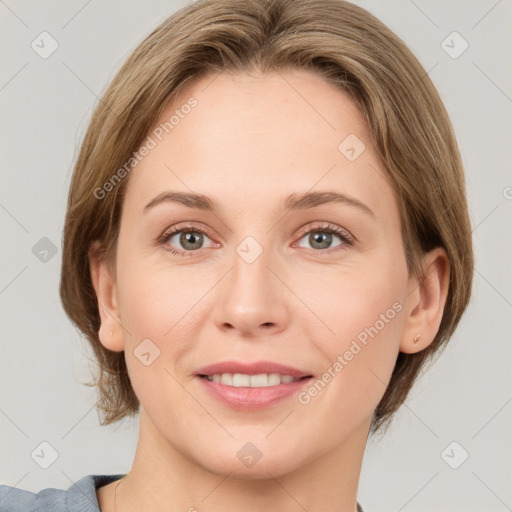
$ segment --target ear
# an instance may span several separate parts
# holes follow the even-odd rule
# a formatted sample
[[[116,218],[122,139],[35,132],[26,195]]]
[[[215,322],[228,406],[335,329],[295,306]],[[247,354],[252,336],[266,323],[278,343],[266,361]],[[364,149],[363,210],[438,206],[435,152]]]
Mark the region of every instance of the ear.
[[[98,306],[101,323],[98,335],[100,341],[105,348],[114,351],[119,352],[124,350],[124,338],[118,306],[116,282],[114,272],[109,264],[104,257],[104,251],[100,241],[96,241],[91,244],[88,253],[88,257],[92,281],[98,302]]]
[[[439,329],[445,306],[449,288],[450,264],[446,251],[442,248],[436,248],[425,255],[424,262],[424,279],[420,281],[416,278],[411,278],[406,303],[406,314],[405,327],[400,345],[400,351],[404,353],[415,353],[421,351],[432,343]]]

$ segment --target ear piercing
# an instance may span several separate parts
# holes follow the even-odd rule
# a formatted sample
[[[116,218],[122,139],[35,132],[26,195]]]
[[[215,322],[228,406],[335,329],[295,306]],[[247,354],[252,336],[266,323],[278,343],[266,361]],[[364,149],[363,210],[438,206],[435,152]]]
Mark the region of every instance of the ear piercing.
[[[418,334],[414,337],[413,342],[415,346],[419,341],[421,336]]]

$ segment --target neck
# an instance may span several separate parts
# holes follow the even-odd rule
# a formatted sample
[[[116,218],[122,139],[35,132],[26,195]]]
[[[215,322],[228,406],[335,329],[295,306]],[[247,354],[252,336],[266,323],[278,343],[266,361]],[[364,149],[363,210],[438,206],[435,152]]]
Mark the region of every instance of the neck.
[[[138,446],[131,470],[123,479],[117,491],[117,512],[127,512],[149,510],[156,512],[164,511],[169,512],[196,512],[206,509],[210,512],[218,512],[227,510],[242,510],[249,512],[264,510],[278,510],[283,512],[336,510],[340,512],[356,512],[357,492],[363,456],[370,422],[370,418],[337,448],[291,471],[278,467],[267,468],[255,478],[236,476],[229,468],[223,473],[209,469],[206,463],[192,459],[161,436],[145,412],[141,408]]]

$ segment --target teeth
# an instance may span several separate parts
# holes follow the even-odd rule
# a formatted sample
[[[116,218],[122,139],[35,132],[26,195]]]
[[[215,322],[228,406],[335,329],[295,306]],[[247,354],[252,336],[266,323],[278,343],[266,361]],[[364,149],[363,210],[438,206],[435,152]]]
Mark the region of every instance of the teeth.
[[[300,379],[289,375],[282,375],[278,373],[251,375],[235,373],[235,374],[225,373],[223,374],[217,374],[206,376],[206,379],[213,382],[217,382],[234,387],[254,387],[252,388],[268,387],[293,382]]]
[[[221,377],[221,383],[227,385],[233,385],[233,374],[222,374]]]
[[[271,373],[273,374],[268,374],[268,385],[272,386],[275,385],[279,385],[281,382],[281,375],[277,373]]]
[[[250,387],[251,385],[251,378],[249,375],[241,374],[233,374],[232,381],[232,385],[235,387]]]

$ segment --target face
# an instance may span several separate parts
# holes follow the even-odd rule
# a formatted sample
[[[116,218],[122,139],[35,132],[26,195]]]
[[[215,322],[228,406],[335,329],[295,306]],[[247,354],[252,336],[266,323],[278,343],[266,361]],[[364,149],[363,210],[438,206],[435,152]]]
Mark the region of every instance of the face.
[[[363,116],[348,95],[305,70],[276,74],[213,74],[186,88],[166,110],[150,135],[155,144],[130,173],[124,202],[118,244],[111,316],[117,316],[124,329],[114,331],[125,354],[131,382],[141,403],[145,432],[164,451],[170,449],[209,471],[252,478],[283,474],[331,454],[340,453],[355,436],[366,441],[370,419],[384,392],[406,332],[411,287],[402,244],[399,212],[393,191],[375,151]],[[204,195],[201,202],[175,193]],[[175,116],[165,131],[158,127]]]

